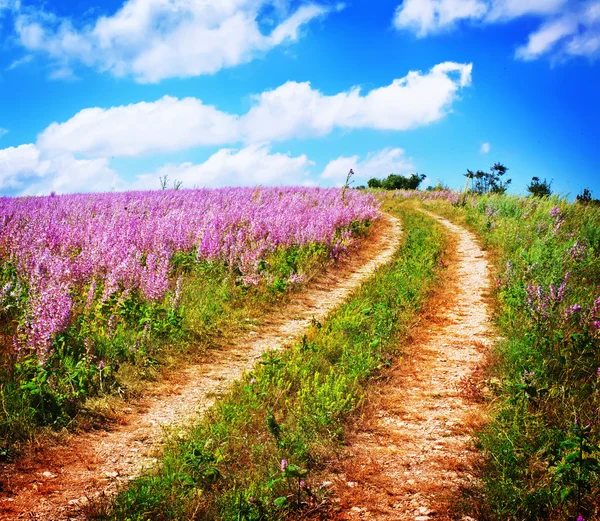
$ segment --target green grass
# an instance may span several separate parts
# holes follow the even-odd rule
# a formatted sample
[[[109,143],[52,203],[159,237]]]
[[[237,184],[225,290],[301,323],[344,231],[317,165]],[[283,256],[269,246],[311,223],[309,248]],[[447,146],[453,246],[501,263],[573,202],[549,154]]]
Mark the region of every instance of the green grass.
[[[268,352],[254,369],[231,389],[190,432],[173,434],[156,469],[132,482],[98,518],[120,520],[213,519],[236,520],[284,519],[318,501],[319,492],[312,480],[327,459],[338,450],[343,442],[345,422],[363,401],[369,380],[390,364],[398,353],[398,340],[406,331],[435,280],[444,246],[444,234],[432,220],[399,204],[394,204],[404,221],[404,239],[392,262],[383,267],[323,324],[315,323],[300,342],[283,352]]]
[[[494,520],[575,520],[580,516],[587,521],[600,518],[600,325],[600,282],[600,208],[569,203],[559,198],[541,199],[506,196],[485,196],[468,199],[464,208],[439,202],[426,203],[431,207],[473,228],[495,254],[497,261],[496,298],[498,328],[505,339],[497,346],[497,362],[490,375],[501,381],[493,406],[493,421],[479,436],[479,446],[486,457],[487,465],[483,474],[486,516]]]

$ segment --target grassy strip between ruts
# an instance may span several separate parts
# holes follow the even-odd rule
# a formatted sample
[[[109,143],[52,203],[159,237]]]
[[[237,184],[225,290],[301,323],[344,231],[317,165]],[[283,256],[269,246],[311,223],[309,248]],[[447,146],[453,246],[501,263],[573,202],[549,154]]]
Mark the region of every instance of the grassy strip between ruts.
[[[152,472],[132,482],[103,513],[95,512],[96,518],[126,520],[204,519],[242,520],[283,519],[293,510],[318,507],[321,493],[311,481],[312,472],[343,443],[343,423],[360,404],[369,379],[391,363],[397,353],[398,340],[406,331],[435,280],[445,241],[442,231],[432,220],[400,204],[393,204],[404,221],[404,240],[393,261],[379,270],[337,311],[323,324],[315,322],[300,343],[283,352],[270,352],[189,432],[173,433],[158,467]]]
[[[433,209],[473,228],[495,254],[498,264],[496,295],[497,301],[497,323],[505,340],[499,343],[490,383],[496,393],[492,420],[479,436],[479,444],[487,461],[483,474],[484,498],[480,518],[505,521],[564,520],[591,521],[600,518],[600,208],[590,205],[569,203],[559,197],[541,198],[488,195],[467,199],[464,206],[435,201],[427,203]]]

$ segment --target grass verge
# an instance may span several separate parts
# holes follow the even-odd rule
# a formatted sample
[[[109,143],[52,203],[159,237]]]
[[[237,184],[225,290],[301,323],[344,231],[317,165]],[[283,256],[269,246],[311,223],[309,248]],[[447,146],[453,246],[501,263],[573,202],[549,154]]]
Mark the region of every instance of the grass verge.
[[[311,479],[327,457],[337,450],[343,441],[344,422],[361,403],[370,377],[392,363],[400,336],[405,333],[435,279],[444,245],[444,234],[432,220],[400,204],[394,204],[404,221],[404,241],[391,263],[381,269],[323,324],[315,322],[299,343],[282,352],[274,351],[266,354],[252,372],[235,384],[230,392],[189,432],[172,433],[159,465],[153,472],[137,479],[118,495],[112,504],[95,513],[96,519],[143,520],[192,519],[237,519],[242,520],[285,519],[293,511],[319,507],[321,493]]]
[[[493,251],[497,262],[496,296],[497,306],[497,324],[504,339],[497,346],[497,361],[490,375],[490,385],[495,391],[492,422],[479,435],[478,442],[487,462],[482,474],[484,486],[481,518],[500,521],[535,520],[558,520],[589,521],[600,518],[600,209],[591,205],[573,204],[557,197],[539,198],[489,195],[467,199],[464,206],[453,206],[446,202],[429,201],[428,206],[473,228]]]

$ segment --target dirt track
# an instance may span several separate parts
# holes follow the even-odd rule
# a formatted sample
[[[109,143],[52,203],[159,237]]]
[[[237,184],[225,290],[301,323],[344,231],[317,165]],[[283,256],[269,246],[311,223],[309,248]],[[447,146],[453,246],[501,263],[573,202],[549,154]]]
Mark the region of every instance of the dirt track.
[[[237,345],[211,352],[202,364],[188,367],[173,380],[164,382],[144,401],[133,405],[123,424],[108,430],[95,431],[72,437],[62,445],[48,446],[13,464],[0,465],[0,520],[33,519],[48,521],[84,519],[82,508],[91,498],[113,493],[120,484],[136,476],[155,461],[153,457],[162,444],[164,427],[183,427],[213,404],[218,395],[226,391],[230,383],[243,375],[266,350],[282,348],[306,329],[314,318],[322,320],[339,305],[379,267],[391,259],[399,244],[401,233],[399,221],[385,215],[372,237],[352,256],[340,266],[311,282],[308,287],[270,317],[268,321]]]
[[[444,274],[443,286],[438,290],[413,336],[414,340],[403,349],[405,356],[389,376],[389,380],[378,387],[362,418],[348,434],[349,445],[328,479],[332,481],[335,505],[327,519],[350,520],[390,520],[439,521],[461,519],[458,510],[467,511],[463,521],[473,521],[474,511],[469,502],[460,509],[456,508],[463,488],[469,487],[476,478],[472,466],[478,456],[471,443],[472,430],[485,420],[485,409],[482,403],[482,366],[494,337],[487,294],[490,284],[488,260],[471,233],[441,218],[436,218],[447,229],[453,249],[448,259],[449,268]]]

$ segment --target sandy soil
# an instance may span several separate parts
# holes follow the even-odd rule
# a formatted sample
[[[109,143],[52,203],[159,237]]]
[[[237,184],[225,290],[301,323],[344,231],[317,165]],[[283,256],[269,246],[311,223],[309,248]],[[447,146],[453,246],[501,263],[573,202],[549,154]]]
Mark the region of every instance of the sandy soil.
[[[362,247],[339,266],[318,277],[261,325],[234,345],[210,352],[203,364],[190,366],[170,380],[158,384],[152,395],[138,403],[132,404],[121,425],[69,437],[63,444],[41,447],[16,463],[0,465],[0,520],[21,519],[51,521],[68,519],[77,520],[84,518],[85,505],[92,499],[113,493],[119,486],[156,462],[155,456],[163,441],[165,427],[182,428],[214,403],[220,394],[226,391],[231,382],[241,377],[266,350],[282,348],[300,335],[310,324],[313,318],[323,320],[331,311],[342,303],[379,267],[391,259],[400,242],[401,231],[398,219],[385,216]]]
[[[361,519],[422,521],[459,519],[474,521],[474,506],[461,499],[461,492],[476,480],[474,468],[478,456],[471,443],[473,429],[485,422],[485,409],[482,398],[483,367],[495,334],[492,326],[487,293],[490,288],[489,266],[485,255],[471,233],[438,217],[438,221],[447,229],[453,249],[449,256],[442,286],[434,296],[410,342],[404,349],[405,356],[391,372],[387,381],[378,387],[360,419],[348,434],[349,444],[344,454],[333,465],[333,473],[328,478],[334,500],[333,506],[326,519],[351,520]]]

